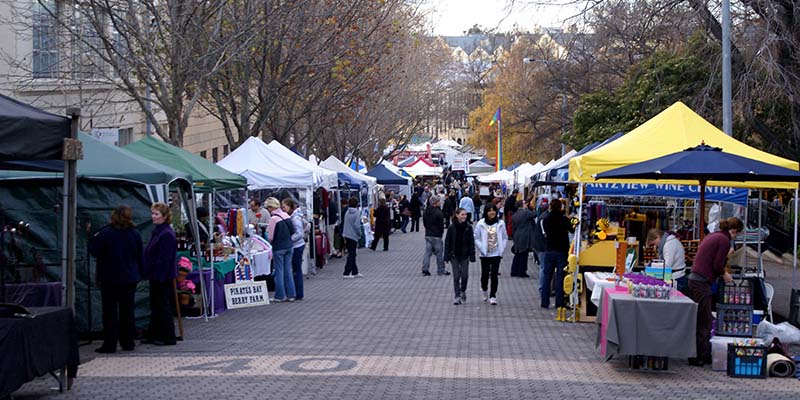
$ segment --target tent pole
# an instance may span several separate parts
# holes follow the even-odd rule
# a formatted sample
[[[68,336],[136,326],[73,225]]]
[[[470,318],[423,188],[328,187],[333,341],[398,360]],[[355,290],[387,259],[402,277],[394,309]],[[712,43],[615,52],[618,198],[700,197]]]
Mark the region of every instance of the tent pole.
[[[698,225],[699,237],[701,241],[704,237],[705,213],[705,189],[707,181],[701,179],[699,189],[700,187],[700,193],[699,216],[699,221]]]
[[[214,246],[211,245],[211,240],[214,236],[216,219],[214,215],[214,198],[216,193],[216,189],[212,189],[208,202],[209,204],[209,228],[208,233],[209,231],[210,259],[210,267],[211,271],[210,280],[210,304],[211,302],[210,314],[212,317],[216,316],[215,311],[215,281],[214,258]],[[209,310],[205,310],[207,316]]]
[[[203,254],[199,237],[197,216],[195,199],[193,190],[190,186],[188,193],[184,194],[180,187],[178,190],[182,200],[188,205],[190,224],[194,236],[198,267],[200,279],[199,280],[201,288],[201,294],[204,310],[207,310],[207,294],[203,274]],[[208,319],[207,313],[204,312],[205,321],[209,320]]]
[[[758,258],[758,268],[759,274],[763,275],[763,269],[762,246],[761,234],[762,226],[762,191],[763,190],[759,189],[759,196],[758,223],[759,235],[757,244]]]
[[[77,211],[77,158],[71,157],[65,157],[64,163],[63,184],[62,231],[62,277],[63,299],[62,304],[74,311],[75,291],[75,222]],[[68,108],[67,113],[71,118],[69,138],[77,142],[80,118],[80,108]]]
[[[744,253],[744,269],[746,272],[747,268],[747,237],[746,233],[748,222],[749,199],[750,195],[750,189],[748,189],[747,193],[745,209],[744,218],[744,229],[745,229],[743,237],[743,247],[745,248]],[[759,233],[760,236],[760,230]]]
[[[798,237],[798,188],[795,188],[794,199],[794,215],[793,254],[793,261],[792,284],[792,288],[796,288],[797,286],[796,276],[797,272],[797,259]]]

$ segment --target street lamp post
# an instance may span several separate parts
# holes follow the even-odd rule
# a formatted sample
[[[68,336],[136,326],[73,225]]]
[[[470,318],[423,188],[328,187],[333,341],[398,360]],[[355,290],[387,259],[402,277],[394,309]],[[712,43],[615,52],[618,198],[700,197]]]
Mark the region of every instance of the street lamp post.
[[[563,157],[566,153],[566,147],[564,140],[566,133],[566,119],[567,97],[566,93],[567,79],[562,68],[561,73],[562,77],[560,87],[560,94],[562,98],[561,111],[561,156]],[[545,60],[530,58],[524,58],[522,63],[527,64],[537,63],[548,64],[553,63],[560,64],[560,62],[556,61]]]

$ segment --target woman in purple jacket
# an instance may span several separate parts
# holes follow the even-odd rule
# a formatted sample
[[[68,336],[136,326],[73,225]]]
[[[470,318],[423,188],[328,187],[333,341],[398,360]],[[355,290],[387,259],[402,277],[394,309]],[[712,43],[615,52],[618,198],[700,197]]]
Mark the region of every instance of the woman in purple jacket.
[[[712,296],[711,285],[721,276],[727,284],[733,281],[731,275],[725,271],[727,257],[731,249],[731,242],[743,229],[742,221],[734,217],[720,221],[719,226],[720,230],[705,237],[700,244],[696,255],[693,261],[692,271],[689,275],[688,280],[690,296],[698,305],[697,314],[696,337],[697,357],[689,359],[689,365],[700,366],[711,363],[711,354],[710,335],[712,320]]]
[[[151,206],[151,218],[155,227],[152,232],[150,240],[144,252],[142,277],[149,280],[150,307],[151,311],[149,328],[144,342],[159,345],[176,345],[176,340],[174,329],[173,312],[175,308],[175,296],[173,283],[177,273],[177,264],[176,260],[177,248],[176,236],[170,225],[171,221],[171,216],[169,208],[165,203],[157,202]]]

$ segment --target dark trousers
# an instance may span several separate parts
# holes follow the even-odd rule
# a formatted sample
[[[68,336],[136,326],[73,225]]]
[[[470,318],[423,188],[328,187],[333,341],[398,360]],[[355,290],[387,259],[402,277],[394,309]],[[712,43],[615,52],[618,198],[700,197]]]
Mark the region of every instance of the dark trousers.
[[[710,283],[701,281],[689,280],[688,285],[691,299],[698,304],[697,314],[696,335],[696,340],[697,358],[703,359],[711,356],[710,336],[712,320],[712,293]]]
[[[102,313],[103,331],[103,341],[102,348],[110,350],[116,350],[118,341],[121,346],[125,349],[130,349],[134,348],[135,329],[134,302],[137,283],[124,284],[102,283],[101,288]]]
[[[303,254],[305,245],[293,249],[292,260],[292,272],[295,289],[296,299],[301,299],[304,297],[303,284],[303,275],[302,270]]]
[[[444,215],[444,226],[445,228],[449,227],[449,226],[451,222],[452,215]]]
[[[388,251],[389,241],[389,233],[390,232],[387,231],[383,232],[375,232],[375,235],[370,246],[371,250],[376,250],[378,242],[378,240],[382,238],[383,240],[383,249],[384,251]]]
[[[540,306],[544,308],[549,308],[550,300],[551,280],[555,274],[555,303],[556,307],[564,307],[566,303],[564,297],[563,283],[565,274],[563,270],[567,263],[567,253],[548,251],[543,253],[543,255],[540,278]]]
[[[150,308],[151,313],[147,339],[162,342],[166,344],[176,344],[176,339],[174,329],[175,294],[172,279],[164,282],[159,281],[149,280]]]
[[[515,253],[512,262],[511,271],[510,275],[520,277],[525,276],[527,273],[528,251],[519,253]]]
[[[456,257],[451,260],[451,264],[455,296],[457,297],[465,295],[467,288],[469,264],[469,258],[460,258]]]
[[[411,220],[411,226],[410,231],[413,232],[419,232],[419,226],[420,226],[419,222],[420,218],[418,217],[412,217]]]
[[[347,258],[345,266],[344,275],[358,275],[358,268],[356,264],[356,252],[358,244],[356,240],[345,238],[346,245],[347,251]]]
[[[489,286],[489,282],[491,279],[491,288],[489,292],[489,297],[496,297],[496,293],[498,288],[498,275],[500,262],[502,257],[497,256],[495,257],[480,257],[481,265],[481,290],[486,291]]]

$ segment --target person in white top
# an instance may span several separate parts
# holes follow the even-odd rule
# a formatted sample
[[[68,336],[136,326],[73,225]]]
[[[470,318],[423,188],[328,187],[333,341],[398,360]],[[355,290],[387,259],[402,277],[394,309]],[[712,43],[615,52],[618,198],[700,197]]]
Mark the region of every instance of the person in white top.
[[[664,260],[666,268],[672,269],[672,280],[677,282],[677,286],[678,290],[683,291],[683,289],[688,287],[685,258],[685,250],[679,238],[674,234],[670,232],[665,232],[658,228],[653,228],[648,231],[646,243],[649,246],[655,246],[657,250],[657,258]]]
[[[496,293],[498,286],[498,275],[500,262],[506,246],[508,238],[504,222],[498,218],[498,210],[496,204],[490,203],[484,207],[484,216],[477,224],[475,230],[475,246],[481,262],[481,293],[483,302],[488,300],[491,305],[497,305]],[[491,281],[491,288],[487,295],[490,279]]]

